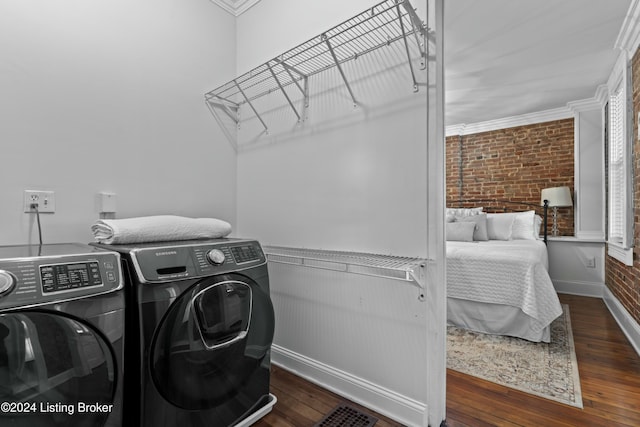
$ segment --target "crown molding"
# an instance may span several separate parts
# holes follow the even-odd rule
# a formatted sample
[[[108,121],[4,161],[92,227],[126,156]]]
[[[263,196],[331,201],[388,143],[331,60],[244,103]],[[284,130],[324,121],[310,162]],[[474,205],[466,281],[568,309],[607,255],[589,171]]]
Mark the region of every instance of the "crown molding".
[[[445,127],[445,136],[467,135],[519,126],[534,124],[549,121],[565,119],[574,117],[573,111],[567,107],[552,109],[538,112],[515,116],[508,117],[500,119],[470,124],[460,124]]]
[[[261,0],[210,0],[215,4],[216,4],[222,8],[226,11],[237,17],[253,6]]]
[[[455,136],[464,135],[466,134],[465,130],[466,126],[465,124],[458,124],[456,125],[446,126],[445,131],[445,136]]]
[[[640,0],[632,0],[617,38],[614,47],[626,51],[629,57],[633,56],[640,45],[640,25],[638,25],[640,18]]]
[[[571,118],[583,111],[587,111],[602,108],[606,101],[608,92],[607,85],[598,85],[594,98],[568,102],[565,107],[547,110],[499,119],[471,124],[459,124],[447,126],[445,130],[445,136],[461,136],[521,126]]]
[[[603,84],[598,86],[596,91],[595,98],[600,104],[602,106],[604,106],[607,101],[609,92],[607,84]]]
[[[594,98],[584,100],[574,101],[567,103],[567,107],[573,112],[578,113],[584,111],[594,110],[603,108],[604,103],[602,102],[601,87],[603,86],[606,90],[606,85],[601,85],[597,88],[596,95]]]

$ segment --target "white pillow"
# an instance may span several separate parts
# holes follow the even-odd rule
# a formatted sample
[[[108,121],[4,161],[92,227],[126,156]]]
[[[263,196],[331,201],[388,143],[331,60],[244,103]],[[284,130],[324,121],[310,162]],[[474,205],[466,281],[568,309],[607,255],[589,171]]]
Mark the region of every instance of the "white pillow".
[[[491,240],[510,240],[512,235],[512,231],[515,218],[513,215],[503,214],[487,214],[487,228],[488,238]]]
[[[535,223],[535,211],[531,210],[532,211],[521,212],[515,214],[515,218],[512,235],[512,239],[520,239],[533,240],[537,239],[539,234],[536,230]]]
[[[451,222],[446,224],[446,241],[465,241],[469,242],[473,241],[473,236],[476,224],[472,222]]]
[[[512,216],[514,217],[511,239],[516,240],[534,240],[538,238],[539,234],[539,225],[536,229],[535,217],[535,213],[534,209],[529,211],[508,213],[499,214],[499,215]]]
[[[478,207],[476,208],[446,208],[446,214],[447,216],[451,215],[456,216],[468,216],[477,215],[483,212],[483,207]]]
[[[534,233],[535,239],[540,240],[542,239],[541,234],[541,229],[543,221],[543,218],[539,215],[535,215],[534,220]]]
[[[475,230],[473,236],[473,240],[480,241],[485,241],[489,240],[487,229],[487,213],[482,213],[477,215],[455,217],[455,222],[472,222],[476,224]]]

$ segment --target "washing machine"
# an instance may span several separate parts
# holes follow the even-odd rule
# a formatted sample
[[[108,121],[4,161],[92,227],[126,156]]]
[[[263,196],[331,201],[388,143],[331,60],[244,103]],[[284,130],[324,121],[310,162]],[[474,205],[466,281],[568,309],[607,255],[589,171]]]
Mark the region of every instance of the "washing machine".
[[[126,323],[127,340],[125,347],[127,363],[125,381],[125,425],[167,427],[181,426],[198,427],[248,426],[270,411],[277,399],[270,392],[270,352],[274,331],[274,312],[269,293],[269,280],[265,256],[258,241],[241,239],[215,239],[129,245],[95,245],[116,251],[122,255],[128,309]]]
[[[124,297],[120,255],[83,244],[72,243],[22,246],[0,246],[0,426],[53,427],[116,427],[122,425],[122,382],[124,318]]]

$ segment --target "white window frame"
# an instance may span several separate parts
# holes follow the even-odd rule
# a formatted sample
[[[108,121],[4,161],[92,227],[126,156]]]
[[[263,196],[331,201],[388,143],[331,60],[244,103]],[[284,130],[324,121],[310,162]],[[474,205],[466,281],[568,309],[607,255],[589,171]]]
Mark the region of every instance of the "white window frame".
[[[627,265],[633,265],[634,222],[633,209],[633,109],[631,95],[631,76],[630,65],[626,53],[622,52],[607,83],[608,91],[609,112],[608,122],[609,126],[608,135],[608,193],[607,204],[608,220],[607,239],[609,255]],[[616,120],[620,122],[616,134]]]

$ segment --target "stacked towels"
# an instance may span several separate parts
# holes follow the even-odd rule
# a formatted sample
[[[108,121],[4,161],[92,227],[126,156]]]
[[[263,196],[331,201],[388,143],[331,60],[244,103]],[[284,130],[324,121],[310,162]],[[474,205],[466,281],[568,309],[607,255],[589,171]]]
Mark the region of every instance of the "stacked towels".
[[[160,215],[122,219],[103,219],[99,220],[91,226],[96,242],[107,244],[126,244],[150,242],[217,238],[225,237],[231,233],[231,226],[228,222],[213,218],[192,218],[170,215]]]

